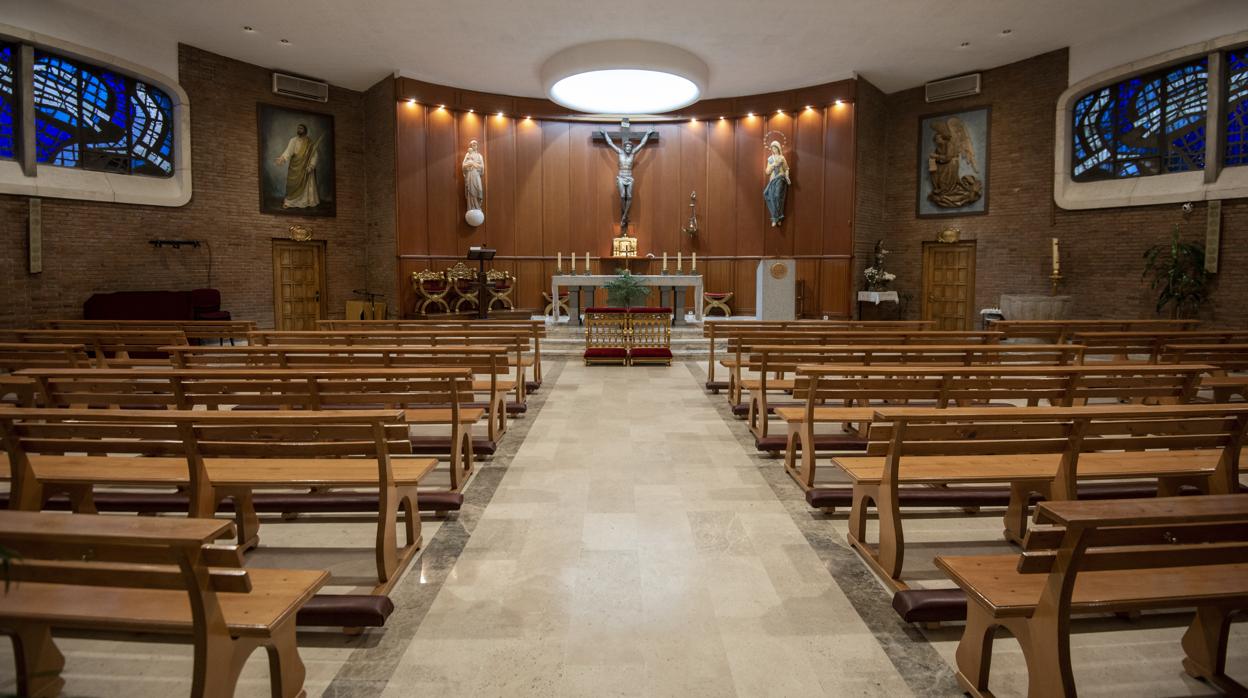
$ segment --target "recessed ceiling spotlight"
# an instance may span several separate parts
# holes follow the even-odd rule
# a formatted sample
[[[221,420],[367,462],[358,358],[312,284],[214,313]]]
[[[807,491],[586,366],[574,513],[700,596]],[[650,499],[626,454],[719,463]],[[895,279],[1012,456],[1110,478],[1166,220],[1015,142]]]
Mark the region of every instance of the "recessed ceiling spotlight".
[[[841,99],[836,99],[834,103],[835,105],[839,106],[843,104],[845,102]]]
[[[805,110],[810,111],[808,110],[813,110],[813,106],[811,105],[806,105],[805,108]]]
[[[470,109],[472,108],[468,109],[468,113],[470,114],[474,113],[474,109]]]
[[[242,27],[242,31],[250,33],[255,32],[255,30],[252,26],[248,26],[246,25]]]
[[[693,104],[705,90],[709,77],[709,70],[704,62],[692,53],[671,45],[641,40],[608,40],[573,46],[556,54],[545,62],[540,73],[544,90],[551,99],[562,106],[582,112],[605,114],[647,114],[669,112]]]
[[[290,45],[291,43],[289,39],[284,38],[279,40],[280,43],[284,45]]]
[[[753,112],[748,112],[747,115],[748,118],[752,118],[755,116]]]
[[[1012,29],[1008,28],[1001,30],[1001,35],[1008,35],[1012,34]]]
[[[961,42],[960,47],[961,48],[967,48],[971,45],[969,41],[963,41],[965,42]]]
[[[690,119],[690,123],[697,123],[698,119],[695,117],[694,117]]]
[[[719,115],[719,120],[724,121],[726,117],[722,115],[720,117]]]
[[[413,104],[413,105],[417,103],[417,100],[414,98],[409,98],[407,101],[408,104]]]
[[[504,117],[504,112],[501,111],[497,113],[497,117],[502,118]]]

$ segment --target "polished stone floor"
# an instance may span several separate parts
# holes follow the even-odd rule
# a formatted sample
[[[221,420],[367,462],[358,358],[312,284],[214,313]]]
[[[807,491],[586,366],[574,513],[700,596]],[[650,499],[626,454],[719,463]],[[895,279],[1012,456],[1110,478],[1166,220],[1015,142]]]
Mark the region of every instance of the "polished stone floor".
[[[352,639],[330,631],[300,633],[310,696],[886,696],[958,694],[950,668],[960,626],[923,631],[900,622],[889,607],[890,597],[845,544],[845,515],[811,511],[778,462],[756,455],[743,422],[732,419],[725,398],[701,391],[702,364],[627,369],[548,362],[546,385],[471,484],[464,511],[446,521],[426,520],[424,552],[393,593],[398,609],[386,627]],[[1178,645],[1187,618],[1181,615],[1148,616],[1135,623],[1109,618],[1079,620],[1073,642],[1081,694],[1135,696],[1211,695],[1209,688],[1182,675]],[[168,644],[119,642],[119,638],[77,635],[58,641],[67,656],[67,695],[179,695],[188,689],[189,647]],[[908,515],[907,532],[917,551],[907,568],[922,584],[942,585],[929,560],[937,551],[1006,551],[996,511],[973,517],[947,510]],[[254,564],[321,564],[317,545],[337,551],[368,540],[371,527],[365,520],[272,523]],[[1003,636],[995,653],[994,688],[1000,696],[1023,696],[1026,678],[1016,643]],[[267,695],[267,669],[259,653],[249,664],[239,695]],[[1231,673],[1248,674],[1248,630],[1242,622],[1233,628]],[[11,657],[1,654],[0,695],[11,690]],[[354,563],[348,556],[334,563],[343,575]]]

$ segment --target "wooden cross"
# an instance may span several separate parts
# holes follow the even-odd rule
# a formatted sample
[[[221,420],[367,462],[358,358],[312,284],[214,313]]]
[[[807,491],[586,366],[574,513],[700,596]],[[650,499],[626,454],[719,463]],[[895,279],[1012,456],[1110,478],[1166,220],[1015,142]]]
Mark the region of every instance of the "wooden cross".
[[[630,126],[630,119],[624,118],[621,122],[619,131],[610,132],[610,136],[616,140],[618,146],[622,148],[626,142],[634,142],[634,146],[644,135],[644,131],[636,133],[633,132]],[[600,143],[606,142],[600,131],[595,131],[592,135],[592,141]],[[656,130],[650,137],[651,142],[657,142],[659,139],[659,134]]]

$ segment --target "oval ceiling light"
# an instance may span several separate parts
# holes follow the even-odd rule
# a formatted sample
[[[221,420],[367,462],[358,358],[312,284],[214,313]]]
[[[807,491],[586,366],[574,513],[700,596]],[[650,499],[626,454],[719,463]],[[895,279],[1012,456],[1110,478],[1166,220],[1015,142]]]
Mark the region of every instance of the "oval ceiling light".
[[[638,40],[612,40],[579,45],[561,51],[546,61],[541,70],[543,89],[552,100],[565,107],[583,112],[603,114],[657,114],[685,107],[697,101],[707,86],[709,70],[704,62],[690,52],[667,44]]]

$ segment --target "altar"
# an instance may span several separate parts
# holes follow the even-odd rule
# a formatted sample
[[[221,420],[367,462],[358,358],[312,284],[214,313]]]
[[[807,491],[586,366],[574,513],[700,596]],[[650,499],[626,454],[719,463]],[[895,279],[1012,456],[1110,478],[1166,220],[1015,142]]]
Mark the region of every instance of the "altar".
[[[633,275],[643,285],[660,288],[660,305],[673,308],[673,323],[685,324],[684,311],[687,291],[692,287],[695,317],[698,322],[703,320],[702,312],[703,276],[696,274],[674,274],[670,275]],[[578,320],[583,309],[592,303],[593,291],[606,285],[616,278],[615,274],[605,275],[600,274],[584,275],[558,274],[552,276],[551,298],[558,298],[560,288],[570,289],[568,304],[573,319]],[[557,323],[561,316],[559,304],[555,303],[552,310],[553,320]]]

